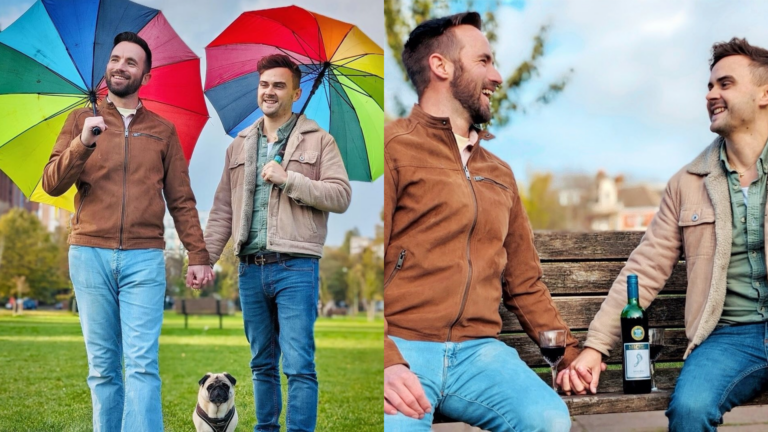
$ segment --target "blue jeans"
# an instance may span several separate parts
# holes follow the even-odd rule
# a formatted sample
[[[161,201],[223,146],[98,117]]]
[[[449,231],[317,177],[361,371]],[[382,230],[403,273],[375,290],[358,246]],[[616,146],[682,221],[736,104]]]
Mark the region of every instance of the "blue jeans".
[[[69,251],[70,275],[75,291],[89,367],[88,384],[91,389],[94,431],[114,432],[119,431],[155,432],[163,430],[161,403],[161,385],[158,366],[158,341],[163,319],[163,302],[166,286],[164,256],[161,249],[116,250],[78,246],[72,245]],[[125,363],[125,380],[123,376],[123,358]]]
[[[297,258],[267,265],[239,264],[239,290],[246,337],[250,344],[252,357],[250,364],[252,375],[257,423],[253,431],[280,431],[279,419],[282,407],[281,386],[279,372],[279,362],[282,353],[283,371],[288,381],[288,396],[286,424],[287,431],[314,431],[316,426],[318,398],[318,385],[314,360],[315,355],[314,326],[317,315],[319,276],[318,260],[313,258]]]
[[[768,381],[768,359],[766,352],[768,337],[768,323],[718,327],[702,344],[694,349],[685,361],[671,398],[670,405],[666,413],[670,423],[670,431],[715,431],[718,425],[722,423],[723,414],[753,398]]]
[[[516,350],[495,339],[481,339],[458,343],[449,342],[445,343],[404,340],[396,337],[391,337],[410,366],[411,371],[417,375],[432,407],[432,411],[419,420],[400,414],[384,416],[384,432],[427,432],[431,430],[433,415],[436,410],[453,419],[494,432],[516,431],[521,432],[543,431],[548,432],[570,431],[571,423],[569,413],[562,399],[520,359]]]

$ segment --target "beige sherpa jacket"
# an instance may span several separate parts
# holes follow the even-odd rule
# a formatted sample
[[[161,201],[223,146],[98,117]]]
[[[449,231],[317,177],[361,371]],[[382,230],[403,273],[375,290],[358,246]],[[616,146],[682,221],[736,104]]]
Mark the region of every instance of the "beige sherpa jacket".
[[[268,204],[267,235],[267,249],[274,252],[296,253],[322,256],[323,248],[327,233],[328,212],[343,213],[348,208],[351,198],[351,188],[343,161],[334,138],[315,122],[301,114],[288,140],[282,166],[289,175],[283,190],[277,187],[272,188]],[[204,235],[206,246],[209,252],[211,264],[217,262],[228,240],[233,237],[235,256],[239,253],[242,246],[247,240],[253,215],[253,200],[256,184],[256,176],[261,173],[257,166],[258,126],[262,121],[261,117],[251,126],[241,131],[227,149],[222,176],[216,192]]]
[[[685,330],[689,342],[684,358],[710,335],[720,319],[726,292],[726,280],[732,246],[732,216],[728,183],[720,161],[720,148],[723,143],[722,138],[718,138],[691,163],[674,175],[668,184],[659,209],[646,233],[615,281],[607,297],[590,326],[585,346],[593,348],[605,354],[620,341],[620,313],[626,302],[626,278],[628,274],[638,274],[640,303],[646,309],[664,285],[683,252],[686,262],[688,283],[685,307]]]

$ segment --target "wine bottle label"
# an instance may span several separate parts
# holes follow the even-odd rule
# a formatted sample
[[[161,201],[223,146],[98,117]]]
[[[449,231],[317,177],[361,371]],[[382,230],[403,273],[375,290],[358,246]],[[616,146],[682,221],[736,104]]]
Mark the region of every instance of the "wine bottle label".
[[[626,380],[646,380],[651,378],[650,373],[650,343],[624,343],[624,371]]]
[[[638,341],[642,340],[645,336],[645,331],[642,326],[635,326],[631,331],[631,335],[634,340]]]

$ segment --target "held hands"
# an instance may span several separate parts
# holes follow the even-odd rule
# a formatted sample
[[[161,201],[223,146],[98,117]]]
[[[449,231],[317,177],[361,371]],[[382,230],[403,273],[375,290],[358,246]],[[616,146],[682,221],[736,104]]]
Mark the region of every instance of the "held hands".
[[[395,415],[398,411],[409,417],[416,419],[422,419],[426,413],[431,412],[431,406],[425,394],[418,378],[409,368],[402,364],[398,364],[385,368],[384,373],[384,413],[390,415]]]
[[[215,275],[212,268],[207,265],[195,265],[193,266],[189,266],[186,278],[186,283],[187,287],[197,290],[199,290],[206,286],[210,285],[215,280]]]
[[[262,171],[261,175],[263,180],[279,186],[283,185],[287,180],[287,173],[282,167],[282,166],[273,160],[265,165]]]
[[[89,117],[85,119],[82,132],[81,133],[81,141],[85,146],[92,147],[97,141],[98,137],[91,132],[94,127],[98,127],[101,129],[102,133],[107,130],[107,127],[102,116],[97,116],[95,117]]]
[[[599,381],[600,373],[606,370],[606,365],[602,360],[602,354],[598,351],[591,348],[585,348],[573,362],[566,368],[559,372],[556,383],[567,395],[574,394],[583,395],[588,391],[596,395]]]

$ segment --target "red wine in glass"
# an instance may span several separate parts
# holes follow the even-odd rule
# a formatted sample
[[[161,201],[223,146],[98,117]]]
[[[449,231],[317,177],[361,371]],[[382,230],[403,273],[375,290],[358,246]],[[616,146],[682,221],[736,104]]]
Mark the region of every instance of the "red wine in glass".
[[[540,349],[543,356],[545,360],[551,367],[555,367],[560,361],[564,355],[565,351],[565,347],[541,347]]]

